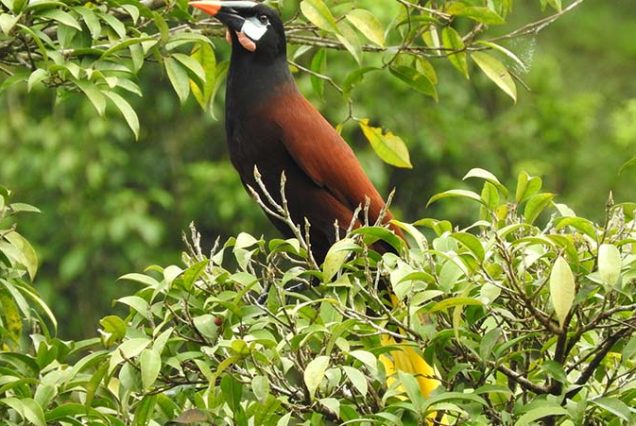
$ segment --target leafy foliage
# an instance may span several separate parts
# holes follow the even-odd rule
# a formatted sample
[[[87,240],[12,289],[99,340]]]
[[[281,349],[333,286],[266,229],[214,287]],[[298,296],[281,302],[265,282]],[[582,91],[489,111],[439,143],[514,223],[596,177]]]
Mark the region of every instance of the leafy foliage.
[[[459,184],[457,177],[470,167],[487,167],[508,184],[523,169],[548,177],[547,184],[580,213],[597,220],[602,216],[602,204],[609,187],[621,198],[632,198],[635,168],[625,169],[620,178],[615,172],[633,153],[634,116],[629,97],[634,91],[632,61],[625,60],[633,55],[633,5],[628,2],[586,2],[537,36],[533,33],[494,42],[517,55],[524,67],[500,50],[486,50],[506,65],[520,90],[515,106],[466,55],[430,56],[412,62],[423,73],[433,66],[438,104],[389,71],[414,55],[403,54],[391,63],[399,39],[410,23],[393,26],[392,18],[406,13],[398,2],[357,1],[354,9],[367,10],[388,30],[384,49],[357,32],[362,49],[360,66],[334,34],[311,31],[295,1],[277,2],[289,28],[291,66],[303,92],[333,124],[346,121],[339,129],[352,146],[383,195],[398,187],[393,211],[407,221],[421,216],[424,197]],[[18,76],[13,80],[3,71],[4,84],[0,103],[0,149],[3,159],[0,180],[46,212],[23,225],[21,232],[29,238],[40,254],[39,288],[46,301],[55,306],[60,321],[71,324],[63,329],[64,337],[90,336],[99,315],[110,310],[109,301],[124,294],[110,283],[110,277],[144,266],[146,257],[161,263],[171,260],[180,249],[180,232],[193,219],[206,238],[225,237],[243,231],[270,236],[276,235],[245,194],[226,159],[221,126],[208,117],[213,113],[220,118],[223,78],[229,55],[221,27],[197,14],[192,22],[175,15],[180,3],[136,2],[49,3],[41,9],[59,8],[73,15],[72,6],[85,6],[112,15],[126,27],[128,39],[135,36],[137,27],[155,38],[158,30],[149,17],[139,16],[136,25],[123,6],[147,7],[164,16],[171,37],[179,31],[200,33],[212,38],[215,67],[205,63],[207,91],[217,89],[213,108],[200,112],[194,78],[189,85],[192,95],[182,107],[156,54],[148,53],[140,71],[117,73],[118,80],[130,80],[140,88],[143,99],[120,87],[113,89],[132,105],[140,121],[140,144],[129,143],[134,136],[109,98],[102,118],[81,90],[69,83],[59,86],[34,82],[29,93],[23,78],[34,70],[28,62],[12,61],[12,52],[24,52],[16,25],[1,43],[11,43],[11,49],[2,50],[2,67]],[[361,129],[360,122],[346,118],[351,115],[397,136],[407,145],[413,172],[382,166]],[[504,25],[490,26],[470,48],[485,48],[482,43],[558,12],[549,4],[516,1]],[[456,224],[470,224],[470,211],[456,203],[438,203],[431,206],[431,214],[452,218]],[[460,16],[447,25],[438,23],[438,34],[454,30],[463,38],[475,20]],[[103,50],[120,39],[106,22],[100,21],[103,36],[93,44]],[[324,2],[337,20],[350,22],[348,8],[334,2]],[[133,46],[114,52],[109,61],[128,67]],[[423,13],[409,6],[412,30],[426,23]],[[64,60],[85,68],[97,56],[65,56]],[[470,81],[449,60],[455,56],[466,58]],[[202,44],[190,43],[170,51],[190,56]],[[32,39],[26,35],[37,68],[43,67]],[[57,31],[50,29],[51,44],[44,43],[47,50],[56,51]],[[522,90],[519,79],[524,79],[532,93]],[[29,13],[24,12],[19,23],[29,24]],[[318,79],[322,95],[309,84]],[[412,44],[423,47],[423,39],[415,37]],[[76,17],[86,34],[83,17]],[[18,16],[4,7],[3,14]],[[430,50],[416,55],[436,54]]]
[[[47,306],[30,285],[37,272],[38,266],[38,257],[32,246],[16,229],[14,218],[17,214],[40,212],[35,207],[22,203],[11,203],[11,193],[7,188],[0,186],[0,350],[20,349],[24,322],[30,327],[41,328],[41,332],[46,336],[51,336],[50,330],[55,334],[57,324],[53,315]]]
[[[3,0],[0,25],[3,35],[2,71],[6,74],[1,89],[25,82],[29,91],[40,83],[55,88],[61,93],[82,92],[100,115],[104,115],[109,104],[119,111],[138,140],[140,131],[140,123],[136,112],[127,99],[131,95],[143,95],[136,78],[146,62],[155,61],[161,64],[180,101],[185,103],[191,92],[204,109],[210,109],[228,63],[216,64],[212,41],[206,35],[221,35],[220,24],[191,14],[186,0],[105,1],[98,3],[41,1]],[[294,17],[287,23],[289,43],[303,45],[293,56],[295,62],[310,47],[315,47],[311,71],[317,78],[333,82],[319,66],[324,60],[326,49],[346,49],[360,65],[364,65],[363,52],[374,52],[385,57],[382,66],[365,66],[353,70],[346,79],[348,93],[370,71],[385,69],[419,92],[437,99],[437,78],[435,68],[428,58],[447,58],[467,79],[470,75],[469,62],[474,61],[485,74],[507,94],[516,101],[516,86],[508,67],[495,56],[502,55],[523,66],[523,62],[500,42],[533,31],[537,32],[583,1],[576,0],[563,10],[560,2],[547,2],[557,13],[498,37],[488,35],[487,28],[504,24],[513,5],[513,0],[481,1],[456,1],[424,6],[404,0],[396,0],[389,8],[360,1],[344,5],[329,5],[321,0],[302,0],[282,7],[283,15]],[[393,137],[384,143],[391,145],[397,143]],[[371,145],[377,150],[380,145],[376,142]],[[408,157],[400,161],[408,164]]]
[[[493,174],[478,168],[467,173],[467,179],[484,181],[481,192],[449,192],[433,197],[435,201],[458,196],[480,204],[479,218],[470,226],[459,229],[446,220],[424,218],[412,224],[396,222],[409,236],[411,248],[385,229],[370,226],[353,231],[333,247],[323,265],[315,265],[307,254],[301,233],[298,239],[265,241],[243,233],[204,254],[198,233],[194,230],[181,266],[150,266],[144,274],[134,273],[121,277],[122,285],[138,285],[138,291],[117,301],[130,310],[125,317],[110,315],[101,320],[100,337],[78,342],[64,342],[36,331],[31,334],[31,350],[0,353],[3,376],[0,386],[0,412],[9,424],[85,423],[114,425],[133,424],[314,424],[371,421],[382,424],[414,424],[433,414],[448,424],[527,424],[539,420],[555,424],[631,424],[633,420],[636,339],[634,335],[634,286],[636,282],[634,203],[608,204],[606,222],[598,226],[541,191],[541,179],[521,174],[514,191],[503,186]],[[387,386],[384,357],[392,357],[401,346],[419,351],[435,367],[443,383],[429,399],[422,399],[413,376],[398,371]],[[398,248],[398,254],[377,254],[370,245],[379,238]],[[380,343],[386,335],[402,335],[393,347]],[[392,306],[385,298],[387,285],[398,301]]]

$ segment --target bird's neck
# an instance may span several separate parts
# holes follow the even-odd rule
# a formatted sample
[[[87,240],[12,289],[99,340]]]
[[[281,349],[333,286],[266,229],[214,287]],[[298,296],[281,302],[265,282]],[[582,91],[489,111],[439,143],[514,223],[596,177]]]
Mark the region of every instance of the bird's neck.
[[[273,96],[279,94],[281,90],[296,90],[295,84],[284,55],[272,60],[264,61],[254,54],[243,54],[233,51],[227,80],[226,95],[226,117],[241,115],[264,104]]]

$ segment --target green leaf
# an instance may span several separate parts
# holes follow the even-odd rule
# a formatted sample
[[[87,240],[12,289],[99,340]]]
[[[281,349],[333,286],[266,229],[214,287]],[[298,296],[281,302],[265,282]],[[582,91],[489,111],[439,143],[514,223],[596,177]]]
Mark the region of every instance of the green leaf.
[[[526,204],[524,211],[524,217],[527,224],[533,224],[534,222],[545,208],[551,203],[553,198],[554,198],[554,194],[548,193],[540,193],[542,194],[537,194],[529,198]]]
[[[363,226],[352,231],[352,235],[362,235],[370,237],[374,240],[381,240],[387,243],[392,247],[399,253],[404,246],[404,241],[388,229],[382,227],[376,226]]]
[[[129,273],[119,277],[119,280],[126,280],[136,282],[148,287],[155,288],[159,287],[159,283],[151,276],[137,273]]]
[[[596,239],[596,229],[593,223],[587,219],[579,217],[573,216],[566,216],[555,220],[555,230],[560,230],[567,226],[570,226],[584,233],[594,239]],[[559,205],[563,211],[563,205],[555,204],[558,209]]]
[[[42,69],[36,69],[29,77],[27,83],[27,89],[29,93],[35,85],[41,82],[45,79],[49,77],[49,73],[46,70]]]
[[[315,395],[317,389],[323,379],[325,375],[325,372],[329,365],[329,356],[318,356],[309,363],[303,373],[304,382],[309,393],[311,399],[313,399]]]
[[[519,203],[527,199],[531,196],[535,194],[540,190],[542,186],[542,182],[539,177],[535,177],[529,176],[527,172],[521,171],[519,174],[517,183],[515,199]]]
[[[323,30],[334,33],[339,33],[336,21],[331,12],[324,2],[321,0],[303,0],[300,5],[300,8],[304,16],[314,25]]]
[[[215,317],[210,314],[206,314],[193,318],[193,322],[196,329],[203,336],[208,339],[215,339],[218,334],[218,328],[215,323]]]
[[[32,399],[28,398],[24,398],[20,399],[12,397],[10,398],[6,398],[0,399],[0,402],[12,408],[23,418],[35,426],[47,426],[42,407]]]
[[[106,99],[104,95],[94,83],[90,81],[86,80],[76,80],[75,83],[84,93],[92,104],[100,116],[103,116],[105,111],[106,105]]]
[[[633,157],[622,165],[620,169],[618,174],[620,175],[627,169],[631,167],[636,166],[636,157]]]
[[[346,19],[370,41],[383,48],[385,44],[384,29],[382,25],[375,15],[368,11],[363,9],[354,9],[346,14]]]
[[[253,392],[257,399],[261,402],[266,400],[270,393],[270,385],[269,381],[267,377],[262,375],[258,375],[253,378],[251,383]]]
[[[493,10],[487,7],[477,6],[469,6],[463,3],[457,2],[453,2],[446,8],[446,13],[457,16],[467,17],[481,23],[488,25],[497,25],[504,24],[506,21]]]
[[[29,242],[22,235],[15,231],[11,231],[4,234],[4,238],[20,253],[20,261],[26,269],[32,281],[37,273],[38,265],[38,261],[37,254]]]
[[[428,313],[432,313],[445,310],[449,308],[457,306],[476,305],[476,306],[483,305],[482,301],[478,299],[471,298],[467,297],[453,297],[441,301],[434,304],[431,308],[427,310]]]
[[[550,276],[550,296],[559,322],[562,328],[565,320],[573,304],[576,290],[574,276],[567,261],[560,255],[554,263]]]
[[[23,405],[23,413],[25,418],[30,422],[37,426],[46,426],[46,421],[44,415],[43,409],[37,402],[32,399],[28,398],[22,398],[21,401]]]
[[[111,91],[104,91],[103,93],[110,99],[124,117],[130,129],[132,130],[136,140],[140,139],[139,138],[140,126],[138,117],[136,113],[129,103],[121,96],[115,92]]]
[[[420,386],[417,380],[413,375],[403,371],[397,369],[397,375],[401,384],[406,392],[411,403],[413,403],[417,410],[417,411],[421,411],[424,403],[424,397],[420,389]]]
[[[157,395],[150,394],[144,396],[141,401],[137,405],[135,411],[134,418],[131,426],[145,426],[149,424],[148,420],[151,419],[157,400]]]
[[[483,406],[487,405],[486,401],[478,395],[472,393],[454,392],[442,392],[444,393],[427,398],[425,402],[421,408],[423,412],[429,412],[433,410],[435,405],[448,401],[469,401]]]
[[[100,12],[99,15],[100,18],[109,25],[118,36],[118,37],[122,39],[126,37],[126,28],[124,24],[118,19],[112,15]]]
[[[477,178],[482,179],[494,185],[504,196],[508,196],[508,192],[504,185],[502,185],[495,175],[488,171],[484,169],[478,168],[473,168],[461,179],[465,180],[469,178]]]
[[[41,211],[37,208],[31,205],[23,203],[12,203],[9,205],[9,209],[14,213],[24,212],[35,213],[41,213]]]
[[[377,360],[376,356],[372,353],[364,350],[354,350],[350,352],[349,351],[349,355],[363,363],[369,370],[372,375],[376,374],[378,369],[377,366]]]
[[[103,332],[110,334],[112,337],[112,341],[118,341],[124,338],[126,331],[126,323],[119,317],[115,315],[110,315],[105,317],[100,320],[100,324],[103,328]]]
[[[216,82],[216,58],[212,47],[209,43],[201,42],[196,44],[192,52],[191,57],[199,63],[203,69],[205,74],[202,89],[192,80],[190,80],[190,88],[193,95],[201,107],[205,110],[209,107],[211,108],[210,103],[211,97],[213,93]]]
[[[336,242],[336,243],[331,246],[326,255],[322,266],[323,268],[323,282],[330,282],[340,269],[353,249],[354,250],[358,248],[358,247],[351,238],[346,238]]]
[[[230,408],[235,413],[240,406],[240,405],[243,388],[241,383],[231,375],[228,374],[223,376],[220,386],[223,395]]]
[[[590,402],[626,421],[630,423],[633,419],[630,407],[618,398],[613,398],[608,397],[604,398],[600,398],[592,399]]]
[[[154,349],[145,349],[140,356],[140,365],[143,388],[148,389],[154,384],[159,374],[162,364],[160,355]]]
[[[133,24],[136,24],[140,14],[139,9],[135,6],[131,4],[122,4],[121,6],[130,16],[132,18]]]
[[[182,277],[185,290],[191,290],[194,284],[204,273],[206,269],[209,264],[209,260],[205,259],[196,263],[185,270]]]
[[[357,34],[352,27],[347,21],[341,21],[336,24],[340,33],[335,34],[338,41],[340,41],[356,61],[359,65],[361,63],[362,53],[362,49],[360,41]]]
[[[509,50],[502,46],[492,42],[484,40],[479,40],[475,43],[489,47],[502,53],[509,58],[519,66],[523,71],[527,71],[528,67],[524,62],[519,59],[519,57]]]
[[[206,81],[206,73],[201,64],[194,58],[190,56],[180,53],[174,53],[170,56],[175,59],[179,62],[195,77],[202,83]]]
[[[7,37],[15,25],[18,21],[20,17],[5,13],[1,13],[0,16],[0,28]]]
[[[450,198],[465,198],[473,200],[478,202],[483,205],[485,205],[484,202],[478,194],[472,191],[464,190],[450,190],[440,193],[436,194],[429,199],[426,205],[426,207],[437,201],[441,199]]]
[[[11,339],[16,343],[20,341],[22,330],[22,317],[20,316],[20,312],[16,304],[9,294],[4,292],[0,292],[0,306],[2,309],[0,330],[8,334]]]
[[[135,338],[127,340],[120,344],[117,349],[112,352],[109,367],[109,371],[112,372],[115,367],[126,359],[130,359],[134,358],[140,354],[151,342],[150,338],[143,337],[145,338]]]
[[[78,31],[82,31],[80,23],[70,14],[60,9],[54,8],[56,9],[48,9],[38,13],[38,16],[47,18],[52,19],[64,25],[77,29]]]
[[[499,87],[516,102],[517,92],[515,82],[505,66],[498,60],[489,54],[482,52],[474,52],[470,55],[484,73]]]
[[[467,56],[464,43],[461,37],[454,28],[447,26],[442,31],[442,43],[443,47],[451,51],[444,52],[448,55],[448,59],[455,68],[465,77],[469,79]]]
[[[615,245],[604,243],[599,246],[598,253],[598,269],[599,275],[604,284],[609,287],[616,285],[620,277],[622,262],[620,251]]]
[[[481,243],[480,239],[473,235],[469,233],[463,232],[452,233],[450,236],[457,240],[469,250],[480,262],[484,260],[485,255],[485,251]]]
[[[323,398],[319,400],[319,402],[330,411],[334,413],[337,416],[341,415],[340,414],[340,402],[341,401],[336,398]]]
[[[310,66],[311,70],[318,74],[322,75],[326,72],[326,67],[327,49],[323,48],[319,48],[316,52],[312,58]],[[311,75],[310,78],[313,89],[316,94],[321,98],[323,98],[324,94],[325,79],[319,77],[315,75]]]
[[[391,132],[383,133],[381,128],[372,127],[368,125],[368,119],[364,119],[359,121],[360,128],[374,150],[377,156],[385,162],[394,166],[402,168],[412,168],[408,149],[402,139]]]
[[[542,9],[545,9],[546,5],[549,5],[558,12],[562,12],[562,0],[541,0],[541,3]]]
[[[189,77],[186,68],[177,61],[171,57],[166,57],[164,61],[165,68],[169,79],[182,104],[187,100],[190,90]]]
[[[114,53],[119,51],[130,47],[134,45],[140,45],[145,42],[151,41],[154,39],[150,37],[137,37],[133,38],[129,38],[122,41],[113,45],[102,54],[102,59],[112,55]]]
[[[368,383],[365,375],[359,370],[353,367],[347,366],[342,366],[343,369],[346,375],[352,384],[358,391],[364,397],[366,397],[368,390]]]
[[[518,419],[514,424],[514,426],[526,426],[532,424],[537,420],[545,417],[552,416],[570,416],[567,410],[559,406],[551,405],[547,405],[545,406],[539,406],[535,408],[530,410]]]
[[[73,9],[81,15],[83,21],[88,28],[92,38],[96,40],[100,37],[102,30],[101,24],[98,17],[93,10],[84,6],[80,6]]]
[[[499,192],[494,185],[487,181],[485,182],[480,195],[487,209],[491,210],[492,212],[496,212],[500,204],[500,199]],[[482,209],[482,219],[487,220],[492,217],[488,214],[487,215],[486,209]]]
[[[411,67],[402,65],[399,65],[390,67],[390,72],[396,77],[411,86],[412,88],[421,93],[432,97],[437,101],[437,92],[433,82],[430,80],[428,75],[419,72],[415,69]]]
[[[150,308],[148,302],[139,296],[134,295],[132,296],[127,296],[117,299],[117,302],[124,304],[130,307],[144,317],[144,318],[149,319],[151,314],[150,313]]]

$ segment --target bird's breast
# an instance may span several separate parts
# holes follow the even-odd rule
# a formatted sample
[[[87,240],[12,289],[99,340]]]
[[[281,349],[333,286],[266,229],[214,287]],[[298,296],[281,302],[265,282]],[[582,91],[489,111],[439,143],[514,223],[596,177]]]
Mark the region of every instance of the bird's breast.
[[[256,166],[266,182],[278,181],[282,172],[289,167],[291,159],[280,140],[276,127],[272,123],[261,120],[257,117],[248,114],[228,118],[227,126],[227,139],[230,159],[245,183],[252,184],[253,180],[254,167]]]

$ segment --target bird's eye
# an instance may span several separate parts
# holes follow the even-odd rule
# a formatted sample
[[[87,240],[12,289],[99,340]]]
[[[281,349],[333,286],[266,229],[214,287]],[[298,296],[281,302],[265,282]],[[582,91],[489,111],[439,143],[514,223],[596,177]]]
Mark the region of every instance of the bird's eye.
[[[267,16],[265,15],[259,15],[258,18],[261,24],[265,25],[269,24],[269,20]]]

